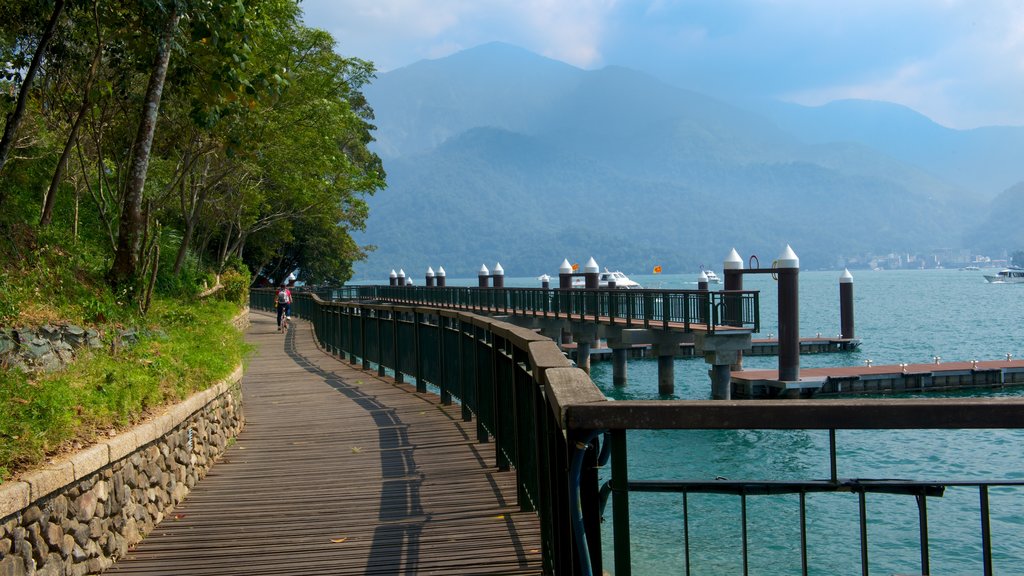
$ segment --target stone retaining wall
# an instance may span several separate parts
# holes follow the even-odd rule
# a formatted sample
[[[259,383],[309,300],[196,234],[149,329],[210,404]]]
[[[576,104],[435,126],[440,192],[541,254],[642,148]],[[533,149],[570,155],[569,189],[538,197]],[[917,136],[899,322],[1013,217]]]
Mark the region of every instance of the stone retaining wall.
[[[18,481],[0,484],[0,576],[55,576],[92,574],[104,570],[154,528],[173,509],[205,474],[244,425],[241,389],[241,365],[226,380],[167,410],[164,414],[125,433],[22,476]]]

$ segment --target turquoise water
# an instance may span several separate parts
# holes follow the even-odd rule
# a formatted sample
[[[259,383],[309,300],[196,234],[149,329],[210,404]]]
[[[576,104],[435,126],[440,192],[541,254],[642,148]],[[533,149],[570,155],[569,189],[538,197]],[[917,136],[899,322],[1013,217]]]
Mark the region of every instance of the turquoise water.
[[[801,357],[801,368],[858,365],[869,359],[876,363],[927,362],[940,355],[944,361],[1024,357],[1024,285],[991,285],[977,272],[935,270],[862,272],[854,277],[856,333],[863,341],[860,351]],[[829,477],[827,431],[637,431],[628,433],[631,479],[808,479]],[[838,431],[839,477],[937,479],[1024,479],[1023,433],[1014,431]],[[930,556],[932,574],[980,574],[982,569],[978,491],[971,488],[948,488],[943,498],[929,498]],[[634,493],[630,496],[632,556],[634,574],[684,574],[682,496]],[[810,573],[819,575],[852,574],[861,572],[857,496],[848,494],[815,494],[807,496]],[[747,497],[749,574],[800,574],[799,498],[795,496]],[[739,497],[693,494],[689,497],[692,575],[743,573]],[[871,574],[920,574],[917,509],[913,497],[867,495],[869,566]],[[1002,488],[990,492],[994,560],[998,574],[1024,574],[1024,489]],[[800,334],[838,334],[838,272],[800,272]],[[653,359],[630,359],[627,386],[617,389],[611,384],[611,363],[593,363],[592,378],[610,398],[657,399],[657,362]],[[700,359],[677,359],[675,398],[706,399],[711,395],[706,364]],[[745,288],[761,290],[762,335],[777,333],[775,284],[768,276],[745,278]],[[685,288],[690,277],[635,277],[650,287]],[[613,573],[611,521],[604,530],[606,572]],[[772,368],[778,365],[775,357],[746,357],[745,368]],[[1007,390],[988,395],[1020,395],[1024,390]]]
[[[928,363],[936,356],[948,361],[1024,358],[1024,285],[988,284],[979,272],[929,270],[909,271],[854,272],[856,336],[864,341],[857,352],[802,356],[801,368],[860,365],[870,358],[875,364]],[[631,479],[709,480],[720,476],[734,480],[821,479],[829,477],[828,435],[825,431],[633,431],[628,434]],[[1024,479],[1024,432],[1012,431],[837,431],[838,473],[843,478],[899,478],[921,480]],[[938,575],[982,574],[979,496],[976,488],[949,488],[943,497],[928,499],[931,573]],[[682,495],[634,493],[630,495],[632,567],[635,575],[685,574]],[[806,497],[810,570],[811,575],[861,574],[858,498],[850,494],[813,494]],[[740,498],[732,496],[691,494],[688,499],[692,575],[733,575],[743,573]],[[748,496],[749,575],[800,574],[799,497],[794,496]],[[920,574],[917,505],[911,496],[867,495],[870,574]],[[1024,574],[1024,488],[998,488],[990,491],[994,562],[996,574]],[[839,334],[838,272],[800,272],[800,334],[804,336]],[[594,362],[591,375],[607,396],[619,399],[657,399],[657,359],[630,359],[626,387],[613,387],[610,362]],[[675,360],[675,399],[710,399],[708,365],[698,358]],[[745,277],[745,288],[761,290],[762,337],[778,333],[775,283],[767,275]],[[629,275],[646,287],[673,289],[695,288],[696,275]],[[613,573],[611,503],[603,529],[606,572]],[[750,369],[778,367],[776,357],[747,357],[743,365]],[[535,278],[507,278],[506,286],[540,286]],[[1013,397],[1024,393],[1023,388],[974,394]],[[477,279],[466,279],[450,285],[475,285]]]

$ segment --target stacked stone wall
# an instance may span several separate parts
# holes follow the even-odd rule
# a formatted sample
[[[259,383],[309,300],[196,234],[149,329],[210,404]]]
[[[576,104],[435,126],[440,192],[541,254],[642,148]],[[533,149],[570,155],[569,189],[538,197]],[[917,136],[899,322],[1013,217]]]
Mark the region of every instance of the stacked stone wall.
[[[123,434],[22,476],[16,481],[0,484],[0,576],[74,576],[97,573],[107,568],[163,520],[207,472],[244,425],[241,388],[241,366],[227,380],[169,409],[162,415]]]

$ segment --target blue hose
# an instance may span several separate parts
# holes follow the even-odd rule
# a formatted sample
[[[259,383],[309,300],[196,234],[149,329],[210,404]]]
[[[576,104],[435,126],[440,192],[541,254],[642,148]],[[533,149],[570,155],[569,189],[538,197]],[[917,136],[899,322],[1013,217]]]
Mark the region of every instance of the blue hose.
[[[593,576],[588,545],[585,532],[580,499],[580,488],[583,457],[591,441],[598,436],[601,432],[592,432],[585,440],[576,443],[570,468],[570,511],[574,538],[580,557],[581,575],[586,576]]]

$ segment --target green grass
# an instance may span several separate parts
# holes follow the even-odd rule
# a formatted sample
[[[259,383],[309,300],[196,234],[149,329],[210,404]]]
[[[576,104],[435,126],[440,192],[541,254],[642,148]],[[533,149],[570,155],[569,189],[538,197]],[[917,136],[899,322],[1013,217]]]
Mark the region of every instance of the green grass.
[[[48,323],[71,323],[99,330],[105,345],[99,349],[80,349],[74,362],[60,373],[27,375],[14,370],[0,369],[0,482],[11,479],[15,474],[43,463],[48,458],[141,421],[158,410],[216,382],[230,374],[248,351],[241,334],[229,323],[247,300],[248,274],[230,271],[221,277],[228,288],[205,300],[195,298],[206,276],[196,268],[176,277],[164,279],[145,317],[124,296],[113,293],[103,279],[110,264],[110,255],[96,244],[24,225],[13,225],[0,243],[0,328],[35,327]],[[136,345],[111,351],[111,343],[121,329],[135,329],[144,335]],[[165,275],[169,265],[160,267]]]
[[[229,322],[239,311],[237,304],[223,301],[195,302],[162,299],[155,302],[145,325],[165,333],[143,338],[134,346],[122,349],[113,357],[108,346],[101,350],[86,351],[65,371],[35,378],[13,371],[0,372],[0,482],[16,472],[42,463],[47,456],[78,443],[85,444],[112,429],[119,430],[138,422],[161,407],[181,400],[229,375],[249,350],[241,335]]]

